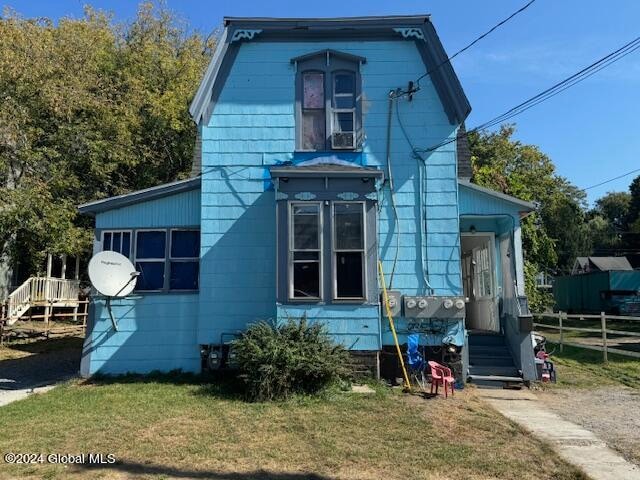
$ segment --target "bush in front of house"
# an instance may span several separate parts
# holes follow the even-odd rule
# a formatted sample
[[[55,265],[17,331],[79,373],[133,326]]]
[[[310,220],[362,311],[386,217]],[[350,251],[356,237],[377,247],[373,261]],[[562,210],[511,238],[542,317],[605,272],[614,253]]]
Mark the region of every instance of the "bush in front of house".
[[[348,353],[341,345],[335,345],[322,324],[310,323],[304,315],[301,319],[290,319],[286,322],[278,324],[261,321],[250,326],[241,337],[233,342],[236,359],[245,388],[246,397],[252,401],[284,400],[295,394],[311,394],[319,392],[331,384],[347,377],[349,358]]]

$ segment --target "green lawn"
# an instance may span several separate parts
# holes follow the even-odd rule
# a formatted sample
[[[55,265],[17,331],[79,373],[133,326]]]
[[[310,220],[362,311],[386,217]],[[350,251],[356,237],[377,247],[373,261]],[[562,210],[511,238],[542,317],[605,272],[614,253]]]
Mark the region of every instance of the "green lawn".
[[[604,365],[602,352],[579,348],[565,345],[561,353],[558,345],[549,344],[548,351],[555,349],[551,358],[556,366],[558,377],[558,387],[568,386],[572,387],[589,388],[604,384],[621,384],[636,389],[640,389],[640,359],[633,358],[609,353],[608,357],[609,363]]]
[[[335,392],[319,398],[299,398],[284,403],[254,404],[243,402],[222,382],[208,383],[197,377],[166,376],[153,378],[133,378],[101,383],[71,383],[0,409],[0,452],[63,453],[91,452],[116,455],[117,463],[99,468],[40,464],[24,466],[1,465],[0,478],[186,478],[295,480],[304,478],[387,479],[583,479],[582,475],[551,452],[550,448],[529,436],[477,399],[473,389],[457,392],[454,399],[428,399],[415,395],[404,395],[380,386],[370,395]]]

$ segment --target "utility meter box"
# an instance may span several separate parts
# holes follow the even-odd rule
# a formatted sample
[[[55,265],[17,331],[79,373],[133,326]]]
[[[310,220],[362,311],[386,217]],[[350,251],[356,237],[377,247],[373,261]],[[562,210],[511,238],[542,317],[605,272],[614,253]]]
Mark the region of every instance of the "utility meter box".
[[[463,297],[427,296],[403,296],[404,316],[408,318],[464,318],[465,314],[465,300]]]
[[[400,291],[389,291],[388,289],[387,294],[392,317],[397,317],[401,315],[402,311],[402,296]],[[387,313],[384,304],[384,292],[382,292],[380,298],[383,308],[382,314],[384,318]]]

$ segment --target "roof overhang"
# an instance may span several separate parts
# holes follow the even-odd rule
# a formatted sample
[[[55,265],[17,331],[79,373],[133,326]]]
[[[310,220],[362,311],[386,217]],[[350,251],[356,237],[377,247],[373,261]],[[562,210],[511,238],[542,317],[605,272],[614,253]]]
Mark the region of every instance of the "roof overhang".
[[[511,204],[519,208],[521,213],[528,214],[534,211],[539,207],[535,202],[529,202],[485,187],[480,186],[469,181],[460,179],[462,180],[458,180],[458,184],[462,187],[468,188],[472,190],[483,194],[488,195]]]
[[[181,180],[137,191],[122,195],[111,197],[83,204],[78,206],[78,211],[82,214],[94,215],[106,211],[124,207],[143,202],[157,199],[183,192],[192,190],[199,189],[201,185],[201,177],[195,177],[184,180]]]
[[[339,178],[360,178],[365,179],[372,178],[380,180],[384,178],[383,171],[374,167],[348,166],[337,164],[314,164],[299,166],[295,165],[279,166],[274,166],[269,169],[272,178],[305,178],[316,177]]]
[[[430,77],[442,102],[451,124],[461,124],[471,111],[471,107],[437,34],[428,14],[407,16],[319,18],[248,18],[224,17],[224,29],[217,43],[214,54],[191,104],[189,111],[194,121],[199,124],[209,118],[241,44],[245,41],[260,42],[287,42],[341,40],[381,40],[414,41],[425,65],[425,71],[431,71]]]

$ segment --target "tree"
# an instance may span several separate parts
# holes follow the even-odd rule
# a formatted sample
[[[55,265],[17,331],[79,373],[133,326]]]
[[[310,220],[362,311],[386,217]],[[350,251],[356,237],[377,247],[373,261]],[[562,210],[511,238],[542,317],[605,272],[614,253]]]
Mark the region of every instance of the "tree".
[[[628,230],[629,210],[631,195],[626,192],[609,192],[604,196],[597,200],[594,207],[589,213],[590,218],[589,223],[592,228],[591,232],[594,253],[600,253],[607,255],[623,247]]]
[[[631,182],[629,189],[630,197],[627,222],[630,232],[634,234],[633,238],[634,240],[634,248],[640,249],[640,174]]]
[[[532,309],[542,309],[549,301],[535,286],[535,276],[538,272],[563,273],[569,269],[576,256],[589,253],[590,247],[584,213],[585,194],[556,173],[555,168],[550,158],[533,145],[526,145],[512,138],[516,128],[512,125],[505,125],[496,133],[474,133],[469,136],[472,156],[473,182],[525,200],[538,202],[539,209],[521,221],[525,254],[525,271],[526,289]]]
[[[209,59],[209,47],[200,35],[188,33],[184,24],[165,8],[143,2],[132,24],[115,24],[108,14],[87,8],[82,19],[62,19],[57,25],[47,19],[24,19],[14,12],[6,10],[0,21],[0,96],[3,106],[0,110],[0,256],[14,265],[21,263],[25,272],[31,274],[41,271],[46,253],[77,255],[89,252],[92,222],[77,215],[76,206],[81,203],[155,185],[188,175],[195,141],[195,127],[188,114],[188,106]]]

